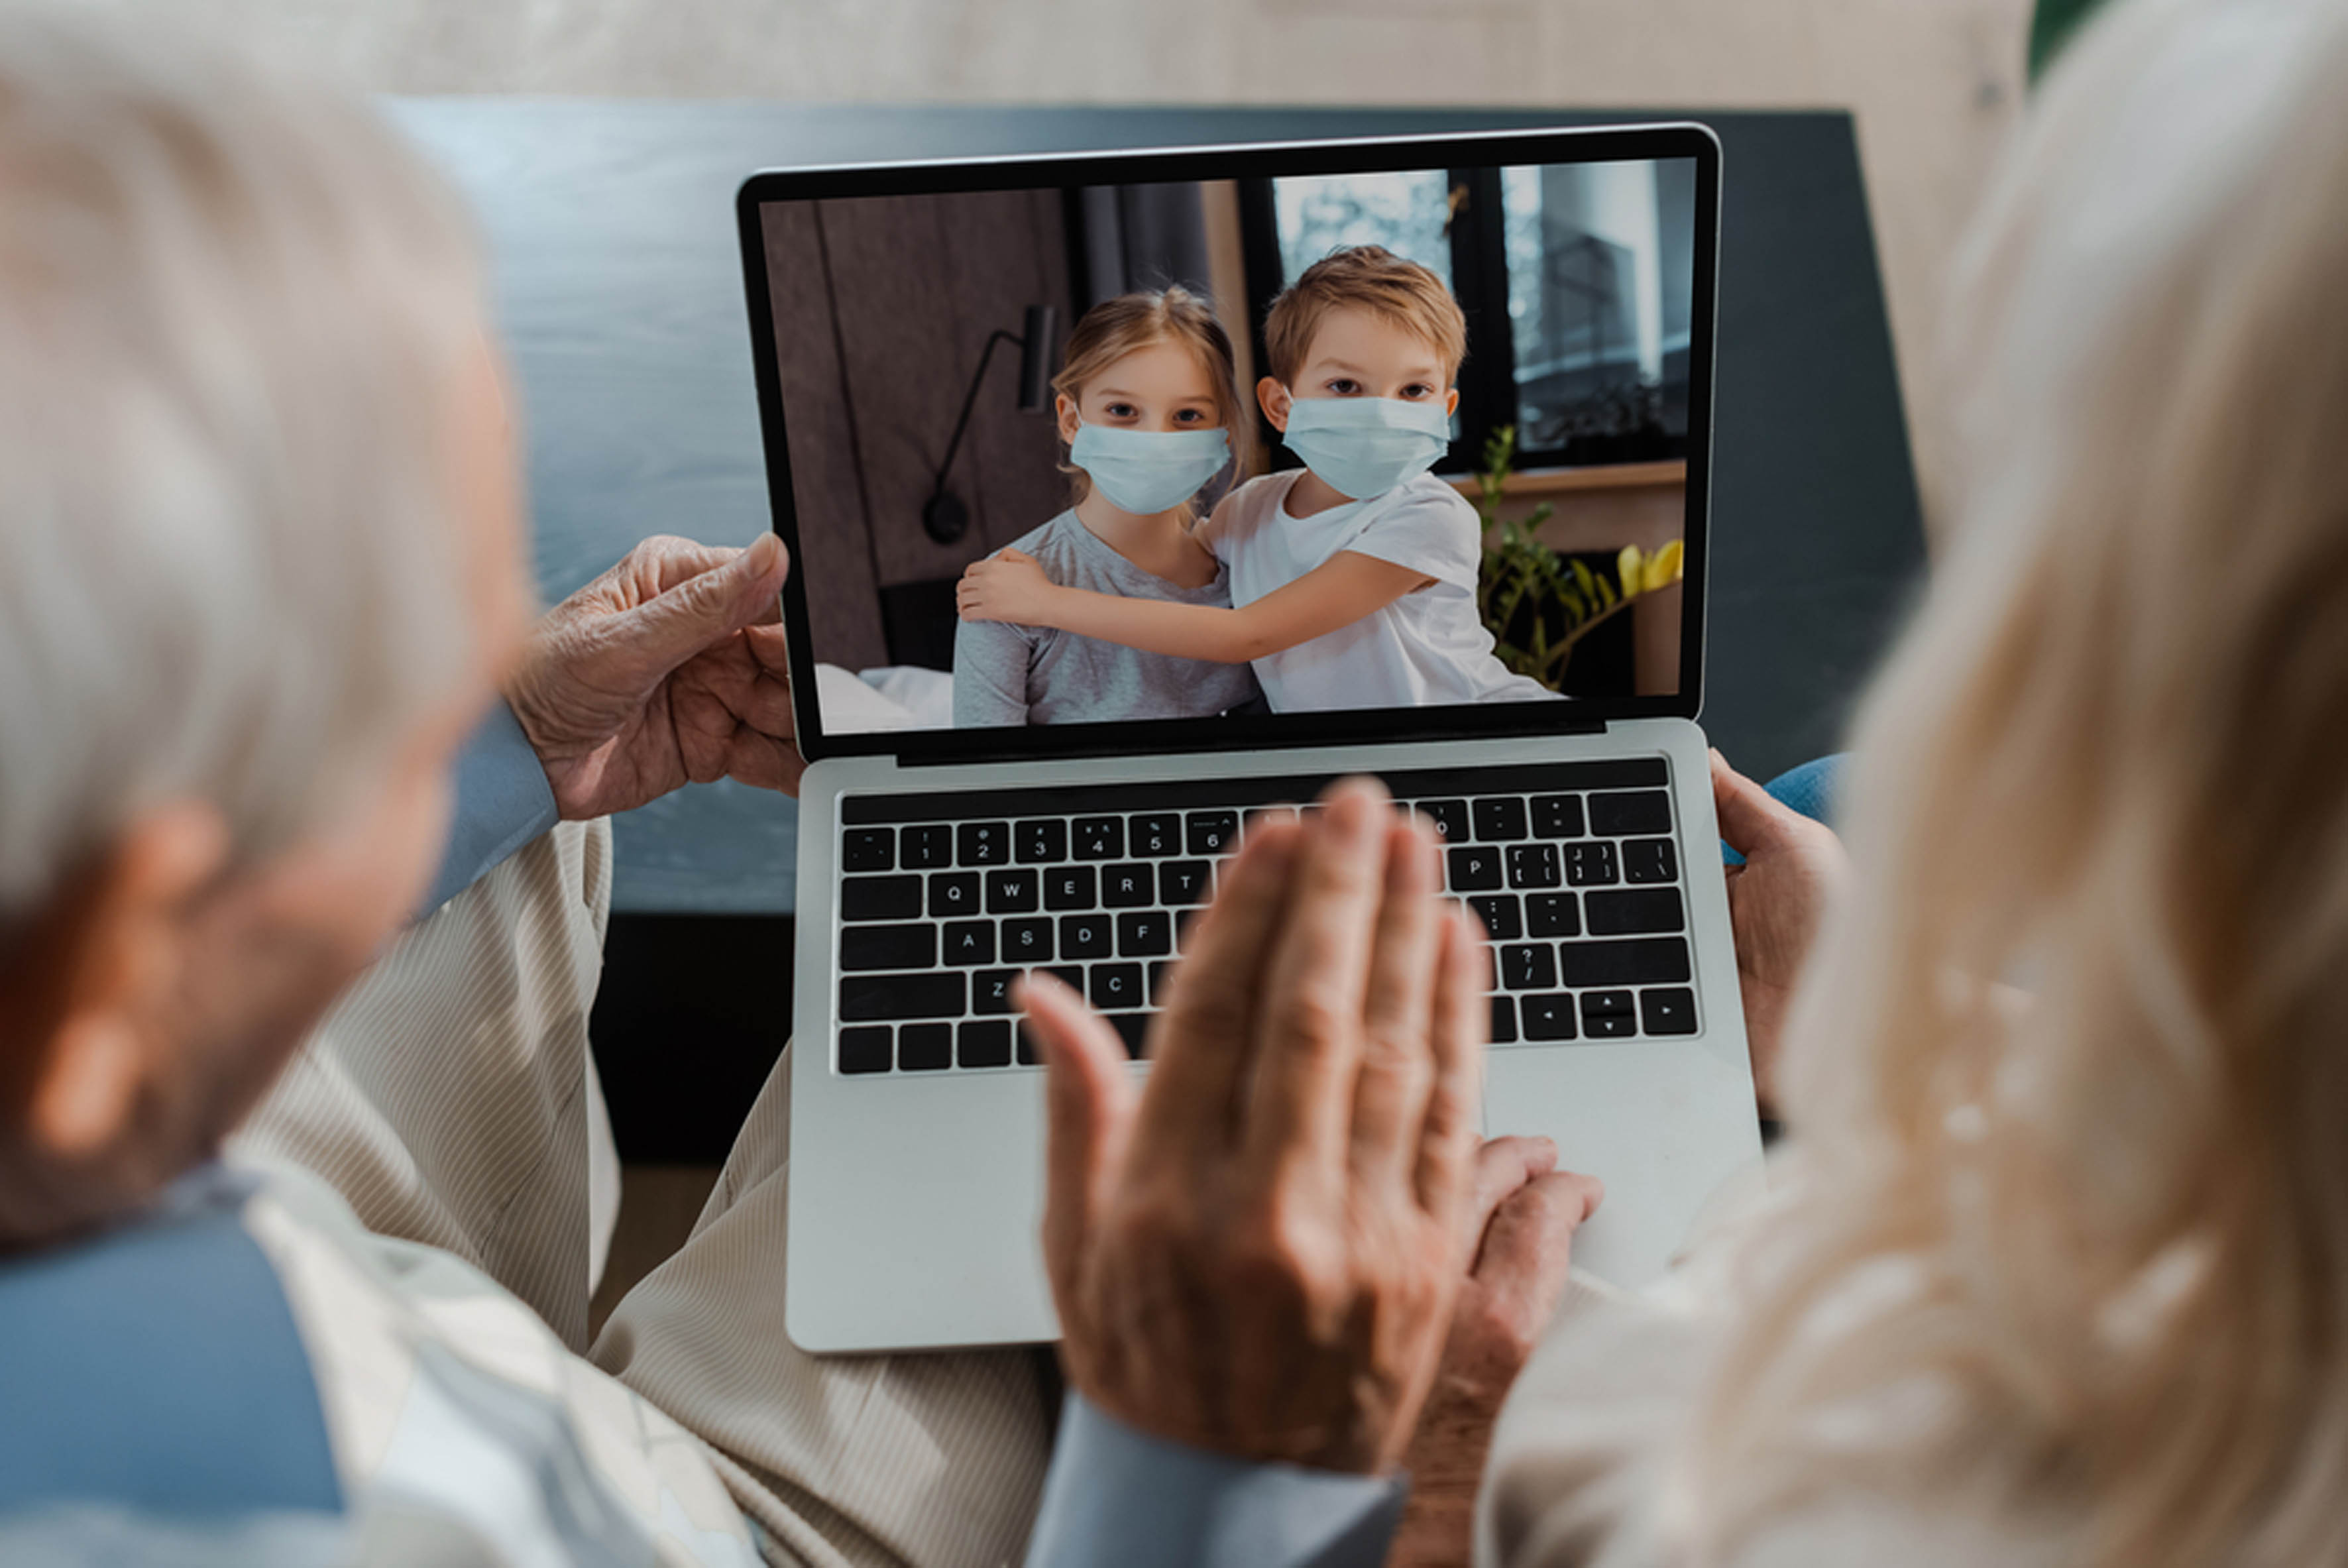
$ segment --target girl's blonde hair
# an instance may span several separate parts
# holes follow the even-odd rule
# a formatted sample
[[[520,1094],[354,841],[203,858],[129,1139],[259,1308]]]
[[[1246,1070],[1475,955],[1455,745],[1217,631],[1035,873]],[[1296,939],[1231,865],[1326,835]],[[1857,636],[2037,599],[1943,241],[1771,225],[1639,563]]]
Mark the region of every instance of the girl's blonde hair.
[[[2303,1564],[2348,1558],[2348,8],[2322,0],[2135,0],[2088,29],[2046,87],[1962,256],[1952,316],[1962,479],[1931,599],[1863,707],[1844,824],[1858,870],[1852,894],[1830,920],[1787,1034],[1786,1102],[1797,1136],[1774,1216],[1752,1228],[1733,1277],[1742,1295],[1677,1470],[1670,1505],[1694,1560],[1725,1557],[1789,1506],[1870,1494],[1921,1511],[1985,1501],[2007,1517],[2075,1524],[2075,1562]]]
[[[1227,432],[1237,473],[1248,473],[1252,458],[1252,418],[1239,391],[1236,358],[1231,338],[1206,297],[1176,284],[1162,290],[1133,292],[1101,302],[1086,311],[1069,334],[1062,368],[1051,383],[1056,393],[1078,402],[1084,387],[1128,356],[1165,340],[1178,343],[1192,350],[1212,386],[1221,428]],[[1089,494],[1090,481],[1081,469],[1064,461],[1060,469],[1070,477],[1075,502]]]

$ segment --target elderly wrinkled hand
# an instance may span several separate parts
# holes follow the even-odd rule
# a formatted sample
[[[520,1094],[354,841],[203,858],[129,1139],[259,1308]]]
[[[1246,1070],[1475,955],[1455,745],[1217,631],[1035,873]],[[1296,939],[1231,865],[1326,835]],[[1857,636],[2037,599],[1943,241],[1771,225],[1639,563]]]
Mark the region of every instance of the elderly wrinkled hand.
[[[1726,872],[1733,936],[1756,1088],[1765,1109],[1774,1109],[1782,1031],[1795,989],[1825,913],[1848,879],[1849,865],[1839,840],[1830,829],[1783,805],[1754,780],[1737,772],[1716,749],[1711,753],[1712,779],[1721,835],[1746,861]]]
[[[1303,821],[1260,820],[1222,875],[1220,897],[1201,917],[1151,1041],[1155,1063],[1138,1094],[1117,1036],[1068,989],[1037,978],[1025,990],[1031,1024],[1047,1051],[1050,1145],[1045,1245],[1071,1382],[1092,1404],[1138,1429],[1230,1455],[1364,1473],[1388,1470],[1403,1457],[1436,1371],[1462,1284],[1463,1238],[1472,1235],[1488,963],[1470,922],[1438,899],[1437,846],[1427,827],[1393,813],[1376,785],[1348,781]]]
[[[654,537],[637,545],[620,562],[541,618],[505,695],[545,769],[562,818],[579,820],[633,809],[687,783],[731,778],[759,788],[795,792],[804,766],[794,743],[790,687],[778,596],[788,565],[781,542],[769,534],[745,550],[705,546],[678,538]]]

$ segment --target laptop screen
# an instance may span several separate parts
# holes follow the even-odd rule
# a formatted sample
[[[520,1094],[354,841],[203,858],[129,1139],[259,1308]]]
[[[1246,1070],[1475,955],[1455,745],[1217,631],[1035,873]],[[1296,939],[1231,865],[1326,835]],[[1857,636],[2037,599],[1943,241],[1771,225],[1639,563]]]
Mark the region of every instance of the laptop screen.
[[[1716,145],[1699,127],[1662,127],[773,172],[752,177],[739,201],[773,510],[795,566],[785,595],[802,743],[811,757],[856,751],[964,758],[1563,731],[1627,716],[1694,713],[1698,705],[1718,170]]]

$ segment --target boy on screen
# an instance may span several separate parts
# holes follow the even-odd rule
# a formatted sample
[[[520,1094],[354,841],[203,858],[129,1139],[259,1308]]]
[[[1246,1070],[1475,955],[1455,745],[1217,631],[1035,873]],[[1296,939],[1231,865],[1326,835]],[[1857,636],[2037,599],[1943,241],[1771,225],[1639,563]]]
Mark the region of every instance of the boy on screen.
[[[1271,306],[1264,331],[1271,372],[1256,387],[1265,415],[1307,467],[1252,480],[1228,495],[1199,531],[1200,541],[1229,569],[1232,608],[1133,600],[1054,584],[1032,559],[1013,549],[970,566],[957,593],[962,619],[1045,626],[1174,657],[1251,665],[1274,712],[1386,707],[1544,698],[1557,695],[1501,665],[1477,608],[1482,525],[1472,505],[1426,470],[1446,452],[1467,328],[1457,304],[1433,272],[1374,245],[1339,249],[1307,269]]]

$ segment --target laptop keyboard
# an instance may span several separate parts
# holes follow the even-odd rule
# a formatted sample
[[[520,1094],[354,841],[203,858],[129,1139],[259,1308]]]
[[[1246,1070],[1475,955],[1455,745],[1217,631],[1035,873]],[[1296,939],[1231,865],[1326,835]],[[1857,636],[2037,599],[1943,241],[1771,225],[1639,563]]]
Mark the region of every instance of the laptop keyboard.
[[[1034,1067],[1037,1051],[1014,1024],[1013,983],[1026,969],[1047,970],[1089,998],[1138,1057],[1189,916],[1212,896],[1218,862],[1237,849],[1250,817],[1313,799],[1330,779],[1295,777],[843,797],[839,805],[839,1070],[851,1075]],[[1497,981],[1490,1001],[1495,1046],[1687,1036],[1699,1028],[1667,771],[1660,758],[1491,769],[1397,771],[1385,777],[1395,798],[1429,819],[1445,840],[1446,892],[1478,914],[1491,938]]]

